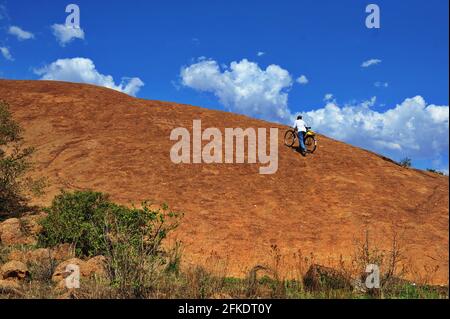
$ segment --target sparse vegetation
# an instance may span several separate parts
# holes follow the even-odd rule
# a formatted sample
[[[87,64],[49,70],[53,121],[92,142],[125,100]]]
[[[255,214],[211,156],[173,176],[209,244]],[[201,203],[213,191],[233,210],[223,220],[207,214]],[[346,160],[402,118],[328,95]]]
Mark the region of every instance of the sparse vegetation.
[[[391,240],[391,247],[387,250],[380,249],[371,243],[368,231],[362,242],[357,242],[354,256],[348,264],[341,258],[335,268],[319,266],[313,254],[305,255],[300,250],[294,257],[297,261],[296,278],[285,277],[282,270],[286,268],[285,259],[277,245],[272,245],[269,250],[270,262],[258,265],[249,270],[244,278],[229,277],[224,269],[218,272],[205,267],[192,265],[188,267],[181,267],[182,253],[181,244],[177,241],[172,248],[162,244],[168,234],[177,227],[182,215],[171,211],[165,204],[157,209],[145,202],[139,207],[126,207],[112,202],[106,194],[90,191],[61,192],[46,210],[47,216],[41,221],[42,229],[39,234],[38,246],[14,247],[26,251],[41,247],[49,248],[66,243],[72,244],[79,259],[104,255],[106,277],[96,277],[82,278],[81,288],[65,292],[65,297],[78,298],[288,298],[296,299],[315,298],[448,298],[448,288],[428,285],[438,268],[432,267],[427,270],[428,276],[414,282],[405,280],[408,270],[400,234],[394,231]],[[51,279],[58,264],[50,254],[48,259],[26,263],[31,276],[23,282],[21,291],[13,290],[15,296],[9,296],[7,292],[0,291],[0,297],[29,298],[58,298],[64,291]],[[377,264],[383,271],[381,275],[381,288],[377,290],[364,288],[367,264]],[[0,263],[7,262],[11,248],[0,246]],[[21,224],[21,232],[26,234],[27,226]],[[211,259],[214,265],[220,264],[216,257]]]
[[[67,242],[74,243],[79,258],[101,254],[106,257],[107,278],[83,278],[81,288],[70,291],[71,298],[287,298],[292,299],[317,298],[448,298],[447,287],[430,286],[426,281],[414,283],[401,278],[407,274],[406,261],[403,256],[402,240],[398,232],[393,231],[390,248],[386,250],[379,249],[370,242],[369,232],[365,234],[364,240],[355,242],[355,254],[347,264],[341,257],[336,268],[318,266],[314,254],[305,255],[300,251],[295,255],[297,260],[296,279],[286,278],[281,274],[285,260],[277,245],[272,245],[269,252],[270,262],[252,267],[245,278],[228,277],[225,271],[212,271],[200,266],[181,267],[181,245],[177,241],[172,248],[162,244],[167,234],[178,225],[180,215],[172,212],[165,206],[159,209],[152,209],[144,202],[140,208],[127,208],[111,202],[105,194],[89,192],[64,193],[56,197],[48,211],[48,216],[42,223],[44,228],[41,234],[39,245],[50,246]],[[32,263],[30,267],[31,279],[24,284],[25,290],[24,298],[54,298],[59,296],[51,279],[56,263],[50,259],[43,265]],[[381,289],[374,291],[363,286],[367,264],[378,264],[383,271],[381,275]],[[309,278],[314,275],[314,268],[327,272],[318,277],[321,285],[311,287]],[[220,262],[215,258],[210,258],[215,267]]]
[[[428,168],[427,171],[433,173],[444,176],[447,175],[443,172],[435,169]]]
[[[410,168],[412,165],[412,159],[408,157],[406,157],[401,160],[400,159],[399,165],[405,168]]]
[[[264,275],[252,277],[252,273],[246,278],[238,278],[214,273],[198,266],[194,266],[182,269],[177,272],[170,271],[165,267],[155,267],[154,263],[140,263],[139,271],[144,273],[137,275],[130,267],[135,266],[134,261],[129,262],[122,258],[116,260],[118,269],[125,272],[122,278],[128,280],[121,285],[120,281],[105,280],[100,278],[82,279],[80,289],[71,290],[67,296],[80,299],[103,298],[182,298],[189,299],[200,298],[204,299],[219,298],[231,298],[240,299],[245,298],[318,299],[360,299],[375,298],[416,299],[448,299],[448,288],[428,285],[399,280],[391,283],[381,289],[379,295],[354,289],[331,288],[327,287],[317,290],[309,290],[304,287],[302,277],[298,279],[276,279],[273,273],[263,271]],[[54,270],[55,264],[49,259],[49,263],[41,264],[31,263],[29,268],[31,276],[23,285],[23,294],[13,298],[58,298],[62,292],[55,288],[56,284],[51,280],[51,274]],[[8,294],[0,293],[0,299],[8,298]],[[139,257],[146,259],[145,255]],[[126,272],[130,269],[131,273]]]

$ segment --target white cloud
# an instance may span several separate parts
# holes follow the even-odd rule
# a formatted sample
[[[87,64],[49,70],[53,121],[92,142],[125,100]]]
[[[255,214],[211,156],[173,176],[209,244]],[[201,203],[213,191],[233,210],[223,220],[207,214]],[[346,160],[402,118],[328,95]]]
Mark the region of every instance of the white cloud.
[[[288,95],[287,91],[292,85],[292,79],[289,72],[276,65],[269,65],[265,70],[260,68],[257,63],[244,59],[239,62],[233,62],[222,70],[217,62],[212,60],[201,60],[189,66],[182,68],[181,73],[182,84],[199,91],[208,92],[215,94],[221,103],[231,111],[263,119],[282,122],[290,121],[292,116],[288,106]]]
[[[371,66],[373,65],[376,65],[382,62],[382,60],[378,59],[370,59],[366,61],[365,61],[361,64],[361,68],[362,67],[366,68]]]
[[[334,98],[333,94],[329,93],[325,94],[325,95],[323,100],[326,101],[330,101]]]
[[[87,83],[93,84],[113,89],[130,95],[135,96],[144,84],[139,78],[135,77],[132,78],[124,77],[120,84],[116,84],[112,76],[110,75],[104,75],[98,72],[92,60],[78,57],[79,58],[65,59],[59,59],[52,63],[42,68],[34,71],[36,74],[40,75],[42,80],[56,80],[72,82]]]
[[[27,40],[32,39],[34,38],[34,34],[30,32],[24,30],[17,26],[10,26],[8,32],[10,34],[16,36],[18,40]]]
[[[0,47],[0,52],[2,55],[6,60],[12,61],[14,60],[8,48],[6,47]]]
[[[324,96],[325,106],[303,114],[307,123],[320,133],[333,138],[367,149],[374,151],[397,160],[407,156],[414,160],[439,161],[439,169],[448,164],[449,132],[449,106],[428,105],[421,96],[406,99],[401,103],[382,112],[372,110],[376,102],[376,96],[361,102],[353,102],[342,105],[338,104],[333,94],[329,93]],[[268,120],[290,124],[294,116],[288,106],[288,91],[292,86],[292,79],[289,72],[276,65],[272,65],[263,70],[255,63],[245,59],[239,62],[232,62],[229,67],[221,68],[216,61],[203,59],[191,65],[181,69],[182,84],[199,91],[213,93],[230,111]]]
[[[371,109],[375,102],[375,97],[368,101],[342,106],[337,105],[335,101],[330,101],[322,108],[305,113],[305,118],[308,124],[312,126],[319,132],[326,135],[364,148],[373,150],[396,159],[406,156],[416,159],[438,160],[448,162],[449,136],[449,106],[427,105],[424,99],[420,96],[403,100],[401,104],[381,113]]]
[[[299,84],[304,85],[308,84],[309,82],[308,78],[304,75],[302,75],[296,80]]]
[[[387,82],[383,82],[377,81],[379,82],[375,82],[374,85],[376,87],[381,88],[385,88],[389,87],[389,83]]]
[[[52,27],[53,33],[62,47],[69,43],[75,39],[84,39],[84,32],[82,28],[77,28],[72,26],[68,26],[61,24],[53,24]]]
[[[260,57],[266,54],[264,53],[266,52],[259,51],[257,54],[258,57]]]

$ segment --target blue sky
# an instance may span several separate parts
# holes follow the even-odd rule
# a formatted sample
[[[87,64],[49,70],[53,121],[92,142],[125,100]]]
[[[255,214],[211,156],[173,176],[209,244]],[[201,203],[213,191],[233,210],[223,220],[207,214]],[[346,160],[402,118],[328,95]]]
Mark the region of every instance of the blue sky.
[[[143,98],[173,101],[242,113],[255,117],[287,123],[300,111],[318,131],[353,144],[373,150],[398,160],[406,156],[412,157],[414,165],[420,168],[431,167],[448,171],[448,0],[370,1],[353,0],[287,1],[218,1],[93,1],[73,0],[80,7],[82,35],[63,43],[55,34],[55,24],[64,24],[67,14],[64,7],[71,2],[50,0],[0,0],[0,77],[14,79],[57,79],[90,82],[111,87]],[[375,2],[381,9],[381,29],[367,29],[365,6]],[[86,78],[78,68],[86,68],[93,76]],[[11,32],[12,25],[29,33]],[[362,67],[363,61],[379,61],[367,67]],[[303,74],[307,80],[301,84],[296,81]],[[425,130],[432,136],[424,138]]]

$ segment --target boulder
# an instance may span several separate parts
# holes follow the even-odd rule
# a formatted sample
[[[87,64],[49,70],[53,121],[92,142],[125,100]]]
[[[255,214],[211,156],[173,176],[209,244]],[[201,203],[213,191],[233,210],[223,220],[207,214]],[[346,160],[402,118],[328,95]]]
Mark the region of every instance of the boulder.
[[[103,256],[96,256],[86,261],[76,258],[72,258],[61,263],[57,266],[54,273],[52,277],[52,282],[58,283],[71,274],[67,270],[67,266],[72,264],[78,266],[80,269],[80,277],[83,278],[102,277],[106,277],[106,258]]]
[[[16,218],[11,218],[6,220],[0,224],[0,242],[5,246],[25,244],[36,244],[36,239],[35,237],[25,233],[25,230],[22,223],[21,223],[20,219]]]
[[[40,214],[27,215],[20,218],[21,224],[22,224],[25,231],[28,235],[32,235],[36,236],[37,235],[42,231],[42,227],[39,223],[48,215],[45,213],[38,213]]]
[[[23,262],[17,261],[9,261],[1,267],[0,272],[1,270],[1,277],[4,279],[13,279],[22,280],[29,276],[29,272],[27,267]]]
[[[14,261],[12,260],[20,261],[26,264],[30,263],[34,263],[41,264],[45,262],[47,262],[51,260],[52,253],[50,249],[45,248],[42,248],[38,249],[26,251],[16,250],[11,251],[8,256],[8,259]]]
[[[86,261],[83,267],[82,271],[82,275],[88,277],[90,277],[94,275],[99,277],[106,276],[106,258],[103,256],[96,256]]]
[[[353,289],[349,278],[343,273],[332,268],[327,267],[315,264],[312,264],[303,279],[303,283],[306,290],[313,291],[317,291],[329,289]]]
[[[9,261],[20,261],[26,263],[25,252],[20,250],[11,250],[7,257],[8,262]]]
[[[83,267],[85,263],[86,262],[82,260],[77,258],[72,258],[70,259],[65,261],[59,264],[56,268],[52,276],[52,281],[56,283],[57,283],[63,280],[71,274],[72,273],[67,270],[67,265],[75,265],[79,267],[80,267],[80,277],[82,274],[82,267]]]
[[[20,284],[17,281],[13,280],[1,280],[0,278],[0,294],[10,294],[14,295],[18,297],[22,297],[23,295]]]
[[[20,220],[17,218],[11,218],[4,221],[4,222],[0,224],[0,240],[3,245],[10,245],[14,243],[19,241],[19,239],[22,239],[23,235],[20,228]]]
[[[57,245],[56,247],[52,248],[52,258],[56,260],[57,261],[61,262],[72,258],[75,257],[74,249],[73,249],[72,245],[68,243],[64,243],[64,244]]]
[[[31,250],[26,251],[17,249],[12,250],[8,255],[8,260],[13,260],[20,261],[27,264],[30,263],[41,263],[51,261],[61,262],[67,260],[74,257],[74,253],[72,248],[70,244],[61,244],[51,249],[47,248],[42,248]]]

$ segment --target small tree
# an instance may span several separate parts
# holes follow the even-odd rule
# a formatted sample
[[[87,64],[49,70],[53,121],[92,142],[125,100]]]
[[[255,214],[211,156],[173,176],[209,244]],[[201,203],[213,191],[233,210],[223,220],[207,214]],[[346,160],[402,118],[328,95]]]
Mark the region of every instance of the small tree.
[[[21,127],[14,121],[10,112],[8,104],[0,100],[0,219],[4,216],[14,213],[20,213],[26,208],[27,202],[26,189],[32,189],[35,185],[31,181],[25,177],[26,172],[30,169],[31,165],[30,157],[34,150],[32,147],[24,147]]]
[[[406,168],[410,168],[412,166],[412,162],[411,158],[407,157],[403,158],[399,163],[399,165]]]

